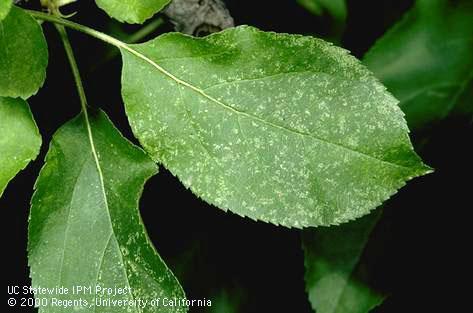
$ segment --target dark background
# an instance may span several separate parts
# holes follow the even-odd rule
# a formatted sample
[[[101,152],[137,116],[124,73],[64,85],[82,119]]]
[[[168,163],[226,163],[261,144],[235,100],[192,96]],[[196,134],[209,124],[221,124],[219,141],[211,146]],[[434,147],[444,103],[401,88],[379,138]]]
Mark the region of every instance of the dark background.
[[[303,252],[301,248],[299,231],[274,226],[241,218],[206,204],[191,194],[162,167],[160,173],[147,183],[141,202],[141,212],[149,234],[160,254],[177,276],[190,299],[211,298],[215,308],[225,308],[219,312],[311,312],[304,288]],[[436,173],[413,180],[385,205],[383,217],[374,232],[375,240],[368,245],[367,255],[372,252],[376,257],[368,258],[375,285],[390,295],[375,312],[425,312],[429,311],[460,312],[453,307],[462,302],[467,291],[459,282],[465,279],[466,261],[464,257],[471,235],[467,213],[471,208],[471,178],[473,154],[470,150],[472,130],[471,119],[451,118],[412,135],[417,150],[425,162],[436,169]],[[45,33],[48,40],[50,57],[47,80],[40,92],[29,101],[43,138],[41,156],[11,182],[0,201],[3,236],[3,285],[29,285],[26,247],[29,204],[35,179],[40,169],[52,135],[60,126],[79,112],[80,107],[71,74],[62,47],[52,26],[44,25]],[[90,105],[104,109],[127,138],[135,142],[127,122],[120,96],[120,57],[104,64],[100,61],[110,48],[94,39],[69,31],[77,55]],[[265,30],[325,36],[330,33],[330,17],[314,17],[293,0],[272,1],[226,0],[228,7],[237,24],[249,24]],[[349,1],[349,18],[342,44],[360,59],[377,38],[381,35],[412,5],[412,1]],[[72,19],[101,30],[108,30],[110,19],[91,2],[82,0],[68,9],[79,13]],[[172,30],[168,24],[159,29],[158,33]],[[125,26],[126,31],[133,32],[138,26]]]

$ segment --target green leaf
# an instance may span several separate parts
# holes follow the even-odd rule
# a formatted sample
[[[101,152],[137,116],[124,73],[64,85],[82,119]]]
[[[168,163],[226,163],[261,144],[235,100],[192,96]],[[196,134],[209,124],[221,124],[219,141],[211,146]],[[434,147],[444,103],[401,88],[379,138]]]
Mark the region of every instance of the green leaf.
[[[25,99],[36,93],[45,80],[48,57],[47,45],[40,25],[28,14],[21,9],[16,7],[12,7],[9,14],[4,20],[0,21],[0,96],[19,97]]]
[[[140,1],[130,0],[96,0],[97,5],[102,9],[107,12],[110,16],[122,22],[133,23],[142,23],[164,8],[171,0],[144,0]]]
[[[403,19],[384,35],[365,56],[364,62],[401,102],[400,106],[405,113],[409,126],[413,128],[419,128],[445,117],[454,109],[460,96],[473,79],[473,2],[469,0],[452,1],[440,0],[418,0],[413,8],[405,15]]]
[[[38,130],[28,105],[25,100],[0,97],[0,188],[0,197],[9,181],[31,161],[35,159],[39,152],[41,144],[41,137]]]
[[[122,137],[103,112],[90,116],[90,125],[81,115],[65,125],[54,135],[46,160],[46,164],[40,174],[32,201],[29,229],[29,263],[31,270],[32,286],[50,288],[63,286],[72,290],[73,286],[92,286],[93,294],[42,295],[38,297],[57,298],[64,300],[76,300],[80,298],[91,304],[102,296],[94,294],[97,285],[107,288],[131,287],[132,294],[104,296],[113,300],[123,300],[163,298],[184,298],[184,292],[176,279],[156,252],[147,235],[138,210],[138,200],[147,179],[156,173],[156,166],[146,154]],[[170,307],[156,306],[147,308],[144,312],[186,312],[186,307]],[[124,305],[113,308],[113,312],[143,312],[137,308]],[[109,308],[82,307],[81,312],[110,312]],[[72,308],[56,308],[48,306],[41,312],[71,312]]]
[[[291,227],[298,227],[337,224],[351,220],[366,214],[390,196],[408,180],[429,171],[413,150],[408,135],[408,130],[397,102],[359,61],[345,51],[315,38],[262,32],[252,27],[239,27],[200,39],[176,33],[166,34],[146,43],[122,47],[123,60],[122,93],[130,123],[137,138],[154,159],[162,163],[199,197],[225,210],[230,210],[240,215]]]
[[[6,17],[12,6],[12,1],[10,0],[0,0],[0,21],[2,20]]]
[[[305,257],[305,271],[306,288],[312,308],[318,313],[367,313],[383,301],[384,296],[372,289],[366,281],[363,270],[359,262],[369,237],[381,214],[382,210],[376,210],[367,216],[343,225],[327,228],[323,227],[312,230],[306,230],[303,234],[303,246]]]

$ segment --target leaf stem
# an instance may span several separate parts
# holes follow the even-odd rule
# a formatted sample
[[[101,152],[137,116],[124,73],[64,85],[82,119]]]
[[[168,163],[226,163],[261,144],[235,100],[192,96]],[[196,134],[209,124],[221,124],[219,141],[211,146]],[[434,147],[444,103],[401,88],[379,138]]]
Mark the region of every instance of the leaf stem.
[[[37,19],[46,21],[54,23],[56,25],[64,26],[86,34],[121,49],[125,50],[143,60],[149,63],[162,73],[175,81],[179,84],[186,86],[199,93],[201,93],[206,96],[202,91],[188,83],[180,79],[169,72],[156,63],[127,44],[113,37],[101,32],[83,25],[76,23],[70,21],[57,16],[44,13],[38,11],[26,10],[30,15]]]
[[[73,29],[91,36],[110,44],[118,48],[122,48],[126,49],[128,48],[127,44],[121,41],[106,34],[80,24],[64,19],[60,17],[37,11],[31,10],[26,10],[30,15],[37,19],[54,23],[55,25],[64,26]]]
[[[75,57],[73,53],[73,50],[71,45],[66,31],[63,25],[55,24],[55,26],[59,34],[64,46],[68,60],[69,61],[74,78],[77,90],[79,95],[82,111],[84,112],[86,119],[88,119],[87,114],[87,101],[82,81]]]

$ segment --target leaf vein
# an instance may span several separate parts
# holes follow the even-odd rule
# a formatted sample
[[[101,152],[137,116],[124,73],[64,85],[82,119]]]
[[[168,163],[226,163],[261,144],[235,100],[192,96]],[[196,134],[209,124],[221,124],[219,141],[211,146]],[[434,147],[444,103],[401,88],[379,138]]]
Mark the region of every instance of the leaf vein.
[[[112,228],[109,235],[102,253],[101,252],[101,256],[99,260],[99,265],[98,267],[94,285],[97,285],[101,269],[102,268],[104,259],[105,253],[111,241],[111,239],[113,234],[113,230]],[[94,304],[94,312],[96,312],[96,307]]]

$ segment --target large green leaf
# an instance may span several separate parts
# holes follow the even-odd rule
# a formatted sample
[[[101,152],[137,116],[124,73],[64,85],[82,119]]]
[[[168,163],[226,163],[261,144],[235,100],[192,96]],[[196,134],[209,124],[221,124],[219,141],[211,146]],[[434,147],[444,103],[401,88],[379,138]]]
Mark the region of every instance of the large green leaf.
[[[324,227],[303,231],[303,243],[306,270],[305,274],[306,288],[312,307],[317,313],[366,313],[382,302],[384,296],[370,287],[366,280],[365,274],[360,264],[360,259],[370,235],[380,216],[382,211],[378,210],[362,218],[336,227]]]
[[[6,17],[12,6],[12,1],[10,0],[0,0],[0,21],[2,20]]]
[[[252,27],[239,27],[200,39],[176,33],[163,35],[147,43],[122,47],[124,63],[122,82],[122,92],[128,116],[135,135],[154,159],[162,163],[199,197],[225,210],[229,209],[241,215],[286,226],[297,227],[338,224],[365,215],[404,185],[405,181],[429,171],[414,152],[408,137],[408,130],[397,102],[361,63],[343,50],[316,38],[262,32]]]
[[[405,17],[380,39],[364,58],[364,62],[401,102],[400,106],[405,113],[409,126],[416,128],[424,126],[429,123],[444,118],[455,106],[465,89],[473,81],[473,1],[469,0],[452,1],[442,0],[418,0],[414,8],[407,13]]]
[[[146,20],[151,17],[165,7],[171,0],[143,0],[139,1],[131,0],[96,0],[97,5],[102,9],[107,12],[110,16],[122,22],[133,23],[142,23]]]
[[[9,14],[4,20],[0,21],[0,96],[20,97],[25,99],[36,93],[43,83],[46,76],[46,68],[48,60],[48,54],[46,42],[40,26],[32,17],[21,9],[16,7],[12,7]]]
[[[41,137],[34,121],[28,105],[25,100],[0,97],[0,189],[0,197],[6,186],[10,180],[32,160],[36,158],[41,145]]]
[[[70,293],[66,295],[43,295],[39,297],[73,300],[83,299],[92,305],[96,299],[105,298],[94,294],[97,285],[107,288],[131,287],[132,294],[104,296],[113,300],[148,300],[156,298],[184,298],[184,293],[177,280],[163,262],[150,242],[141,220],[137,206],[140,194],[147,179],[156,173],[156,166],[146,154],[123,138],[103,113],[99,112],[90,117],[90,124],[85,123],[84,114],[66,124],[54,135],[46,160],[46,164],[40,174],[32,201],[29,229],[29,263],[31,270],[32,286],[50,288],[63,286],[72,290],[73,286],[92,286],[94,292],[78,295]],[[113,307],[113,312],[186,312],[186,307],[153,306],[144,310],[126,305]],[[110,312],[110,307],[76,306],[82,312]],[[51,305],[41,309],[41,312],[72,312],[73,308],[55,308]]]

